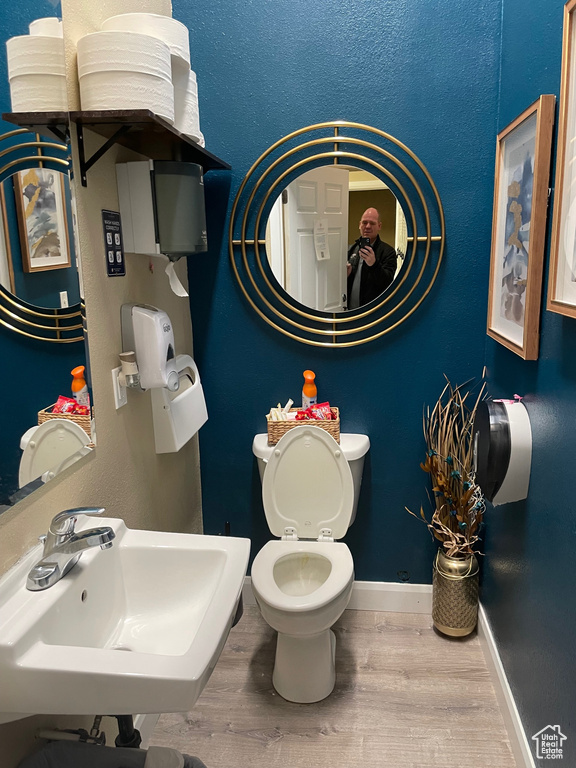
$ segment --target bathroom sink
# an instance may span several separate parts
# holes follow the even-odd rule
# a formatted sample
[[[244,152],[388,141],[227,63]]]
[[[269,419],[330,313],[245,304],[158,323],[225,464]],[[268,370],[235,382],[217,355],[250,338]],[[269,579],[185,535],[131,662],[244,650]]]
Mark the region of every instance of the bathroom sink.
[[[250,543],[248,539],[135,530],[128,529],[121,519],[98,519],[98,525],[111,526],[117,535],[111,548],[104,550],[97,547],[84,552],[76,566],[59,582],[41,592],[26,590],[26,577],[31,567],[41,558],[42,546],[37,547],[20,560],[0,581],[0,723],[35,714],[135,714],[188,711],[195,703],[218,660],[235,615],[248,562]],[[77,531],[93,526],[93,517],[78,522]]]

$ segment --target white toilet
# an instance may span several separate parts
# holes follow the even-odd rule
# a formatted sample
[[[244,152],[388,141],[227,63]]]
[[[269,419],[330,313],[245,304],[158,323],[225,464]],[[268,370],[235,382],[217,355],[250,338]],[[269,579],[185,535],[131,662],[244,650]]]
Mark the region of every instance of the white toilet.
[[[292,702],[307,703],[319,701],[330,694],[335,684],[335,636],[330,628],[339,618],[349,602],[354,579],[353,560],[347,545],[339,542],[355,518],[365,456],[371,445],[366,435],[342,434],[340,445],[322,428],[304,426],[291,429],[275,446],[268,446],[266,434],[256,435],[252,449],[259,461],[264,509],[271,534],[282,538],[268,542],[256,556],[251,571],[253,591],[264,618],[278,633],[273,686],[282,697]]]
[[[19,489],[40,477],[45,483],[77,460],[79,454],[85,453],[90,451],[91,438],[79,425],[72,421],[58,418],[49,420],[26,431],[20,440],[20,447],[23,452],[21,458],[19,468]]]

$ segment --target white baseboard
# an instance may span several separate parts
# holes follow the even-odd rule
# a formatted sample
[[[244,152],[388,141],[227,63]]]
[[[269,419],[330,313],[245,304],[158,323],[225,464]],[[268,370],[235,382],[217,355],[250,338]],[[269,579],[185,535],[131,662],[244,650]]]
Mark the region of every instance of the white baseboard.
[[[478,624],[478,635],[495,690],[500,709],[502,713],[514,757],[519,768],[536,768],[530,747],[509,685],[485,611],[480,604]],[[423,614],[432,612],[432,586],[424,584],[355,581],[348,609]],[[243,589],[243,600],[245,605],[256,605],[251,585],[251,578],[246,576]]]
[[[507,677],[500,658],[493,634],[484,608],[481,604],[479,608],[478,631],[478,636],[492,679],[498,701],[505,723],[515,760],[519,768],[536,768],[530,744],[526,736]]]
[[[404,613],[430,613],[432,608],[432,586],[423,584],[397,583],[362,581],[355,581],[348,609],[359,610],[384,611]],[[256,603],[251,585],[251,577],[246,576],[244,582],[243,593],[243,601],[245,605],[255,605]]]

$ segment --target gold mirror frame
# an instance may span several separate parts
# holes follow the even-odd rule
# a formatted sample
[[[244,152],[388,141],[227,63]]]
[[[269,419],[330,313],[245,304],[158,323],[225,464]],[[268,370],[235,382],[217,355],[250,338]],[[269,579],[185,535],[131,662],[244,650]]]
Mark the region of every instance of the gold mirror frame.
[[[69,343],[84,341],[82,305],[78,304],[65,309],[53,309],[38,307],[24,302],[0,285],[0,325],[23,336],[37,340],[58,343]],[[57,143],[44,140],[36,133],[34,141],[24,141],[10,145],[0,151],[0,184],[16,170],[34,167],[42,167],[47,164],[65,172],[70,170],[69,147],[65,144]],[[26,128],[10,131],[0,136],[0,143],[30,133]]]
[[[288,337],[308,345],[324,347],[349,347],[372,341],[392,331],[414,313],[429,293],[436,279],[443,257],[445,241],[445,218],[438,191],[426,167],[406,145],[379,129],[349,121],[332,121],[311,125],[291,133],[271,146],[251,167],[238,190],[231,212],[229,232],[229,254],[234,275],[247,302],[265,322]],[[355,166],[385,180],[400,202],[407,220],[409,249],[395,283],[374,302],[354,311],[332,313],[310,310],[291,298],[280,286],[272,275],[265,253],[265,229],[271,205],[290,180],[306,170],[326,164]]]

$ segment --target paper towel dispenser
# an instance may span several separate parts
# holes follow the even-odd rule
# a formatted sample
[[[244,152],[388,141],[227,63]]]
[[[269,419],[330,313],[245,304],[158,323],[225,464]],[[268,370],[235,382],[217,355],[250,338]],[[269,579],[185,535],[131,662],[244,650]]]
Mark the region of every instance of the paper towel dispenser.
[[[204,191],[202,166],[193,163],[170,161],[148,160],[116,164],[117,182],[125,252],[148,255],[164,254],[174,261],[185,255],[208,252],[207,240]]]
[[[476,480],[487,500],[497,505],[520,500],[527,498],[531,467],[532,435],[529,417],[524,404],[518,400],[492,400],[479,403],[474,422],[474,456]]]

